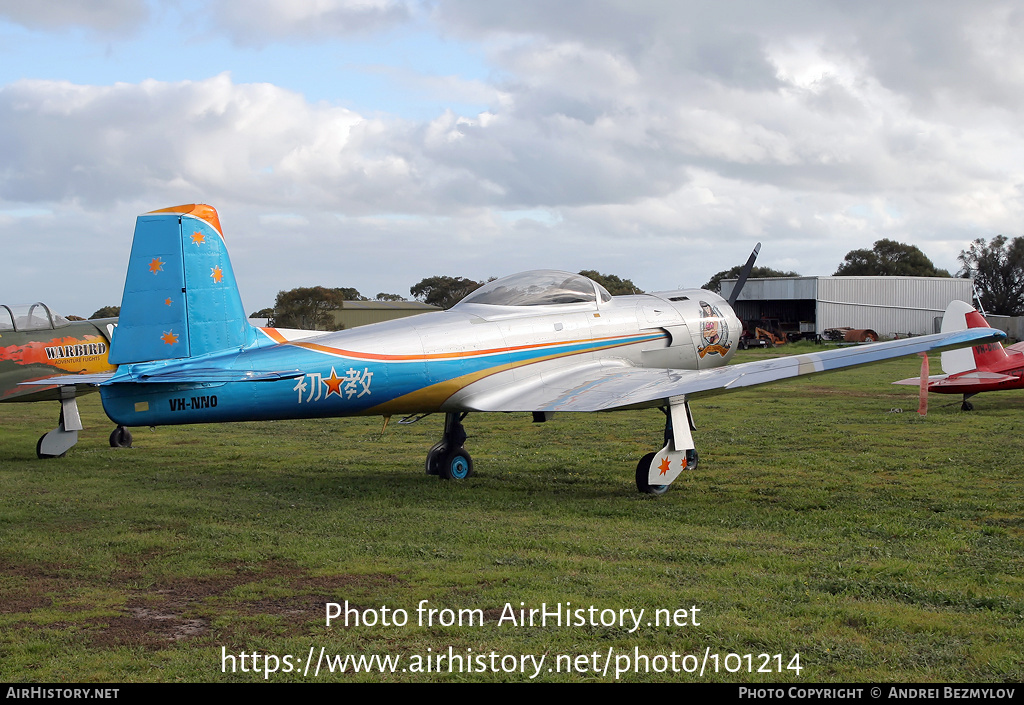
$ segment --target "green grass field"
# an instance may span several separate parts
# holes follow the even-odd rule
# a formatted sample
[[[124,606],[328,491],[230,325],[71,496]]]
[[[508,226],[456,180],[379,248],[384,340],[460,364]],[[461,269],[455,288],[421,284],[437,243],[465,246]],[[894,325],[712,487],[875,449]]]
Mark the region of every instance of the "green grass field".
[[[36,460],[35,440],[56,423],[57,404],[0,404],[0,681],[252,681],[265,676],[239,669],[241,652],[292,656],[292,673],[275,672],[270,681],[526,681],[535,669],[502,671],[500,655],[545,657],[536,680],[569,682],[618,680],[633,681],[1019,681],[1024,679],[1024,479],[1024,392],[980,395],[971,414],[959,411],[958,397],[932,396],[928,418],[917,417],[916,389],[888,383],[918,373],[917,358],[695,401],[700,466],[660,497],[640,496],[632,484],[637,459],[660,446],[663,417],[659,411],[557,416],[547,424],[531,424],[528,415],[470,415],[465,422],[478,476],[462,483],[440,481],[422,473],[426,451],[440,436],[441,416],[381,432],[381,419],[338,419],[136,429],[134,449],[109,449],[110,424],[93,394],[81,403],[86,430],[67,458]],[[641,627],[497,624],[503,608],[569,602],[573,608],[645,609]],[[301,674],[311,648],[318,654],[399,655],[397,672]],[[403,609],[410,619],[405,626],[325,626],[325,603],[346,601],[362,610]],[[499,653],[497,672],[412,672],[416,658],[450,651],[461,656]],[[422,599],[433,609],[480,610],[484,625],[419,626],[416,609]],[[698,625],[648,626],[654,610],[687,609],[699,607]],[[236,656],[236,673],[222,673],[222,648]],[[623,658],[652,657],[650,673]],[[674,653],[681,672],[664,671]],[[801,671],[786,670],[798,652]],[[686,672],[700,660],[705,674]]]

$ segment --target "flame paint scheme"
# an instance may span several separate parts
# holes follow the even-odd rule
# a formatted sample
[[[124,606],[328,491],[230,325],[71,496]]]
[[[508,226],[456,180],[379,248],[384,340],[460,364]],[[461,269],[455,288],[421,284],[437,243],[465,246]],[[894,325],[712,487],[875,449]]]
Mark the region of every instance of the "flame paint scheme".
[[[929,376],[927,380],[927,391],[944,394],[963,394],[961,409],[965,411],[973,411],[973,404],[967,400],[976,394],[984,392],[1024,388],[1024,343],[1018,343],[1005,348],[997,341],[976,346],[943,352],[941,358],[941,365],[946,374]],[[941,329],[943,333],[973,329],[988,329],[989,325],[982,315],[968,304],[954,300],[944,314]],[[898,384],[918,386],[921,382],[918,377],[894,382]]]
[[[251,327],[245,318],[216,210],[209,206],[187,204],[138,217],[118,326],[109,359],[120,366],[114,375],[95,376],[107,414],[119,424],[134,426],[356,415],[420,415],[445,412],[445,434],[427,455],[426,470],[445,478],[465,478],[473,472],[462,421],[468,413],[478,411],[531,411],[535,421],[547,421],[553,412],[659,408],[665,413],[665,446],[641,459],[635,475],[640,492],[662,493],[680,473],[697,465],[688,400],[777,380],[946,347],[999,340],[999,331],[968,331],[728,366],[741,326],[729,303],[711,291],[687,290],[614,297],[593,281],[576,274],[541,269],[490,282],[449,310],[344,331],[318,334]]]
[[[59,398],[56,384],[44,389],[32,386],[17,386],[24,381],[47,379],[57,374],[85,374],[112,371],[116,368],[108,362],[109,334],[108,323],[116,323],[116,318],[97,321],[71,321],[52,313],[42,302],[27,306],[14,306],[0,305],[0,402],[50,400]]]
[[[44,303],[17,306],[0,305],[0,402],[62,401],[62,409],[58,428],[41,438],[36,451],[42,457],[61,455],[77,441],[77,431],[82,429],[74,395],[96,390],[92,385],[59,384],[27,385],[23,383],[47,380],[56,375],[78,375],[111,372],[116,368],[108,360],[110,334],[116,324],[117,319],[102,319],[95,321],[71,321],[51,311]]]

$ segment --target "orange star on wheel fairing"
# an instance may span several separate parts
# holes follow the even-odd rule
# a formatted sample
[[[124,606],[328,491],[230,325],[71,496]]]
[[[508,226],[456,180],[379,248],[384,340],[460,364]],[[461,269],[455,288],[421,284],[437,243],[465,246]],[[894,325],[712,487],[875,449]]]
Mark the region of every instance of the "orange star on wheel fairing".
[[[660,475],[666,475],[670,467],[670,463],[668,458],[666,456],[661,462],[659,466],[660,471]]]
[[[166,331],[161,337],[161,340],[168,345],[174,345],[178,340],[179,336],[170,331]]]
[[[149,267],[149,271],[155,274],[159,272],[163,271],[163,265],[165,264],[158,256],[150,262]]]
[[[342,395],[341,386],[345,379],[337,376],[334,367],[332,367],[330,377],[324,379],[323,381],[327,386],[327,398],[332,394],[337,394],[340,398]]]
[[[211,276],[216,283],[221,283],[223,276],[223,272],[219,266],[212,268],[211,272]]]
[[[204,244],[205,240],[205,236],[197,231],[192,234],[191,238],[193,243],[198,246]]]

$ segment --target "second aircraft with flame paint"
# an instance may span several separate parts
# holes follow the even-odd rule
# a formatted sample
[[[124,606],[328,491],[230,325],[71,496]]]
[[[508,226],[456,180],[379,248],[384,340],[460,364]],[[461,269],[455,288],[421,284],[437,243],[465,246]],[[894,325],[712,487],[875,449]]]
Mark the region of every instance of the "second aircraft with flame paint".
[[[530,271],[489,282],[449,310],[327,334],[252,327],[244,314],[216,209],[205,205],[186,205],[149,213],[138,217],[118,324],[108,359],[119,366],[116,373],[79,378],[67,384],[98,383],[105,411],[117,423],[128,427],[355,415],[406,416],[445,413],[444,435],[426,454],[426,472],[448,479],[464,479],[473,473],[463,422],[470,412],[532,412],[535,421],[547,421],[554,412],[586,412],[655,407],[664,413],[664,447],[641,457],[635,473],[639,491],[660,494],[683,472],[697,467],[690,400],[811,373],[823,372],[933,350],[976,345],[1002,339],[1001,331],[975,329],[728,366],[742,329],[729,301],[710,291],[690,289],[614,297],[586,276],[551,270]],[[754,251],[734,293],[735,298],[754,261]]]

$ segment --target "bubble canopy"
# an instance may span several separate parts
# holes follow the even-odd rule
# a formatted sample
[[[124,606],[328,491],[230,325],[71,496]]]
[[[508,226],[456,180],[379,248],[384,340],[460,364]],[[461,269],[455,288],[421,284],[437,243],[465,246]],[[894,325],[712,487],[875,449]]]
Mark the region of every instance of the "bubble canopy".
[[[459,304],[482,304],[502,306],[535,306],[590,303],[596,303],[599,296],[602,302],[609,302],[612,297],[604,287],[581,275],[557,270],[534,270],[512,275],[488,283],[465,297]]]
[[[39,330],[48,330],[70,325],[70,321],[62,316],[52,311],[42,302],[37,302],[32,304],[10,305],[0,305],[0,330],[28,331]]]

